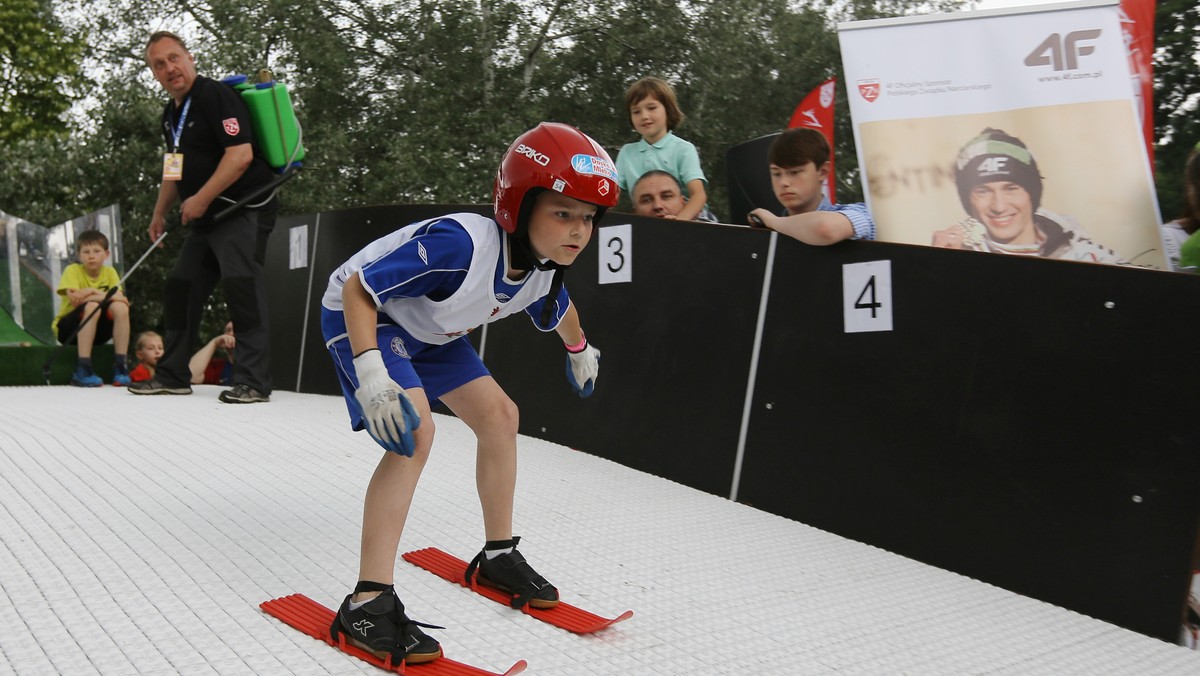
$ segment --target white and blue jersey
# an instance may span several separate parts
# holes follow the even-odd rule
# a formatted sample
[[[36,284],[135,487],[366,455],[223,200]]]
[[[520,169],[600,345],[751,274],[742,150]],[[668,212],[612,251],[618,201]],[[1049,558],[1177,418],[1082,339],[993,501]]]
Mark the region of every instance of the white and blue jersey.
[[[557,327],[571,303],[565,286],[558,293],[549,322],[544,325],[539,322],[555,271],[530,270],[519,282],[508,279],[509,255],[503,231],[494,220],[472,213],[459,213],[408,225],[367,245],[331,274],[322,302],[322,331],[339,375],[355,430],[363,426],[354,393],[358,386],[343,313],[342,294],[345,282],[356,274],[378,309],[377,339],[386,364],[394,380],[403,388],[422,387],[430,400],[488,373],[469,341],[457,340],[478,326],[525,310],[540,331],[550,331]]]
[[[321,306],[332,311],[342,311],[342,288],[346,280],[356,273],[382,314],[422,342],[442,345],[481,325],[524,310],[542,331],[554,330],[570,303],[565,286],[556,297],[557,306],[548,325],[539,324],[543,303],[552,283],[553,271],[531,270],[518,283],[507,279],[509,261],[502,230],[493,220],[473,213],[460,213],[409,225],[375,241],[358,252],[332,274]]]

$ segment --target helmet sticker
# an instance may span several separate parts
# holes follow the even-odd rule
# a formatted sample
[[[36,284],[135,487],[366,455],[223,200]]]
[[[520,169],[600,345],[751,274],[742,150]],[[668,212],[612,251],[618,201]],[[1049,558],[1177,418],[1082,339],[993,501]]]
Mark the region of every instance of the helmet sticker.
[[[601,176],[608,178],[612,180],[617,180],[617,173],[615,168],[610,160],[593,155],[577,154],[573,156],[571,163],[573,168],[577,173]]]
[[[602,179],[600,182],[597,190],[600,195],[605,196],[609,193],[610,189],[610,184],[608,180]]]
[[[518,147],[515,151],[516,153],[527,157],[543,167],[547,166],[550,160],[549,156],[534,149],[522,143]]]
[[[554,183],[552,187],[554,191],[558,192],[562,192],[566,185],[565,181],[561,179],[555,179]]]

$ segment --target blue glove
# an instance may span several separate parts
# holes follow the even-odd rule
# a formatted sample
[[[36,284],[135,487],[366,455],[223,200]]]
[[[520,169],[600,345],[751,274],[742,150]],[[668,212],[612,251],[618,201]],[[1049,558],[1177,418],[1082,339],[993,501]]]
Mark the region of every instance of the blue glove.
[[[371,348],[353,359],[353,364],[360,383],[354,395],[361,409],[367,430],[371,437],[385,449],[407,457],[412,457],[414,450],[413,430],[419,428],[420,418],[404,391],[389,375],[379,350]]]
[[[601,354],[599,350],[595,348],[585,340],[585,344],[583,348],[577,351],[568,350],[566,365],[566,376],[573,390],[581,397],[587,397],[592,394],[598,373],[598,365]]]

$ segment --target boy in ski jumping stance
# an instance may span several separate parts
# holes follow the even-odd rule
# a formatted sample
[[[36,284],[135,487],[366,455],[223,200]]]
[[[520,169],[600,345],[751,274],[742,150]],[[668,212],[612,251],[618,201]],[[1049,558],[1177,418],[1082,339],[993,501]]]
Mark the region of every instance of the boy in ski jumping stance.
[[[579,396],[589,396],[596,380],[600,353],[585,338],[576,309],[562,284],[562,275],[588,243],[596,221],[618,200],[615,166],[600,145],[574,127],[545,122],[514,140],[501,162],[494,184],[495,220],[471,213],[459,213],[411,224],[367,245],[333,273],[322,301],[322,329],[342,386],[354,430],[365,429],[385,450],[367,488],[363,517],[359,582],[340,607],[330,634],[341,634],[380,657],[416,664],[440,658],[441,646],[408,617],[392,585],[397,549],[414,491],[435,437],[430,403],[441,400],[477,435],[477,488],[482,506],[486,543],[467,571],[482,582],[514,594],[513,607],[552,608],[558,604],[558,591],[533,570],[516,548],[520,539],[511,533],[516,473],[517,407],[491,376],[468,340],[460,339],[477,326],[525,310],[540,331],[556,330],[567,350],[567,379]]]

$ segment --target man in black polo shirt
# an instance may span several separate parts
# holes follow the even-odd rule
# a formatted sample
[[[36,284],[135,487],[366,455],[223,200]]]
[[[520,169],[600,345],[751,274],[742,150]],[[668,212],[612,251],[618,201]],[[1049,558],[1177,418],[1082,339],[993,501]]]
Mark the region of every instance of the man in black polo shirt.
[[[129,386],[129,391],[136,394],[191,394],[189,359],[199,339],[198,333],[203,307],[218,275],[222,279],[230,316],[238,331],[231,388],[220,393],[222,403],[268,402],[271,389],[266,299],[262,270],[265,241],[274,220],[277,203],[271,192],[256,198],[219,222],[212,222],[213,215],[273,181],[272,171],[255,149],[248,111],[239,94],[225,84],[197,75],[194,59],[179,36],[163,31],[152,34],[146,48],[146,62],[171,99],[164,108],[162,121],[167,150],[164,156],[162,182],[148,233],[153,241],[164,231],[166,215],[179,203],[182,222],[191,228],[166,285],[164,310],[165,350],[153,379]]]

